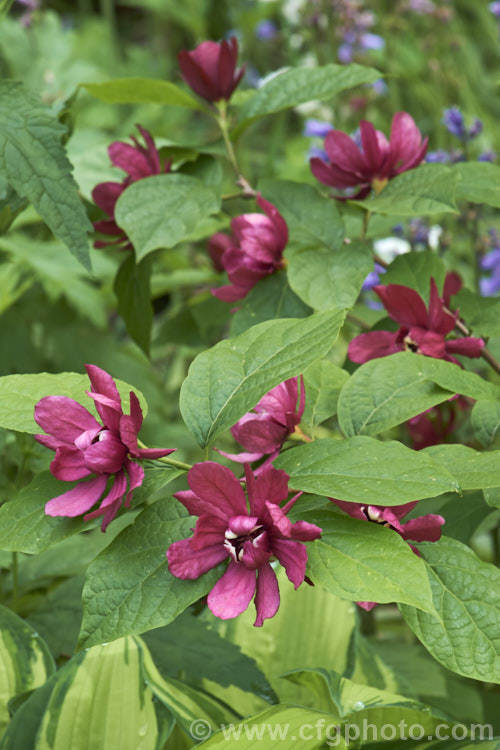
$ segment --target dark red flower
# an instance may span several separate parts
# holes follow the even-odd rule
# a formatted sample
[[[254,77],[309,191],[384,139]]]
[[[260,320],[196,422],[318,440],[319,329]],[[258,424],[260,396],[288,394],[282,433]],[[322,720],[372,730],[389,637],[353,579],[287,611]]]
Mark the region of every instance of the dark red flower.
[[[343,511],[352,517],[358,519],[381,524],[395,531],[406,541],[415,541],[419,542],[426,541],[434,542],[439,540],[441,536],[441,526],[445,523],[445,519],[439,515],[429,514],[401,523],[401,519],[409,513],[416,506],[418,501],[411,502],[401,505],[388,507],[375,505],[365,505],[328,498],[333,502]],[[376,606],[376,602],[357,602],[363,609],[370,610]],[[419,556],[418,550],[410,544],[413,551]]]
[[[222,99],[229,100],[232,94],[242,78],[245,68],[236,69],[238,50],[238,43],[236,37],[232,37],[230,41],[224,40],[220,43],[207,40],[191,51],[181,50],[178,55],[178,62],[184,79],[194,92],[204,99],[210,102],[215,102]]]
[[[139,125],[137,125],[146,145],[141,145],[135,136],[131,136],[134,145],[124,142],[113,142],[108,148],[108,153],[113,164],[127,173],[127,177],[121,182],[104,182],[97,185],[92,192],[92,197],[97,206],[108,215],[108,219],[94,222],[94,231],[114,237],[114,240],[106,241],[98,240],[94,242],[94,247],[99,249],[111,245],[117,246],[123,249],[131,249],[132,246],[123,230],[118,227],[114,217],[116,202],[125,189],[131,184],[151,175],[166,173],[170,172],[171,162],[167,162],[162,166],[154,140],[150,133]]]
[[[406,286],[395,284],[375,286],[373,289],[381,299],[390,317],[400,325],[398,332],[382,331],[374,331],[362,334],[351,341],[348,350],[348,357],[354,362],[362,364],[370,360],[406,350],[460,364],[454,355],[458,354],[474,358],[479,357],[484,346],[484,341],[478,338],[468,337],[447,339],[446,337],[454,328],[459,313],[452,314],[448,311],[449,297],[457,290],[457,274],[448,274],[442,298],[440,298],[433,277],[430,282],[430,299],[428,309],[424,301],[416,291]]]
[[[397,112],[392,119],[390,141],[368,121],[362,120],[360,126],[361,149],[352,138],[342,131],[332,130],[326,136],[324,146],[329,163],[315,157],[310,160],[311,172],[321,182],[337,189],[358,188],[357,192],[350,197],[359,199],[367,196],[373,188],[378,192],[388,180],[419,165],[423,159],[427,149],[428,138],[423,139],[412,117],[407,112]]]
[[[458,426],[459,415],[470,408],[470,404],[461,396],[453,396],[450,400],[437,405],[410,419],[405,423],[412,442],[411,447],[415,450],[420,450],[430,446],[445,443]]]
[[[260,280],[284,265],[283,251],[288,241],[288,229],[285,221],[274,205],[267,201],[259,194],[256,202],[266,214],[254,213],[244,214],[233,219],[231,223],[232,236],[226,240],[222,240],[223,235],[219,233],[213,237],[209,245],[212,258],[216,257],[219,264],[226,270],[231,284],[212,290],[213,295],[224,301],[232,302],[242,299]]]

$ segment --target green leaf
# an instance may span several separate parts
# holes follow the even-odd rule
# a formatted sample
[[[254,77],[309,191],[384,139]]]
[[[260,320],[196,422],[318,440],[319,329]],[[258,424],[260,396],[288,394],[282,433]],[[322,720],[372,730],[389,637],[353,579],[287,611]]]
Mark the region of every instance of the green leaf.
[[[123,530],[104,551],[98,555],[88,568],[83,595],[84,612],[79,649],[119,638],[124,635],[140,633],[170,623],[192,603],[204,596],[212,587],[220,573],[217,569],[208,573],[196,580],[182,580],[173,576],[168,569],[166,550],[173,542],[190,536],[193,521],[182,506],[172,498],[165,498],[146,508],[136,519],[133,525]]]
[[[12,697],[31,690],[43,685],[55,668],[54,662],[47,646],[34,629],[9,609],[0,605],[0,737],[2,736],[9,722],[9,713],[6,705]]]
[[[337,717],[317,711],[291,705],[281,704],[249,717],[242,722],[235,724],[228,724],[221,730],[199,745],[209,750],[227,750],[228,746],[237,744],[238,750],[254,750],[260,744],[263,750],[277,746],[277,740],[287,740],[283,743],[287,750],[318,750],[324,747],[326,729],[333,732],[329,740],[335,740],[335,726]],[[322,730],[317,730],[317,726],[321,726]]]
[[[145,103],[150,103],[196,109],[205,110],[204,105],[175,84],[162,80],[137,77],[115,79],[101,83],[82,83],[81,87],[85,88],[91,95],[106,103],[124,103],[128,104]]]
[[[377,524],[352,518],[333,509],[322,511],[311,511],[303,516],[322,528],[321,538],[308,546],[308,575],[314,583],[337,596],[353,601],[373,601],[383,603],[398,601],[430,611],[432,600],[424,565],[408,544],[394,531]]]
[[[437,463],[442,467],[446,467],[458,482],[462,490],[471,490],[500,487],[500,451],[479,452],[465,445],[452,444],[448,445],[437,445],[426,448],[421,453]]]
[[[239,114],[239,121],[233,133],[233,137],[237,137],[254,121],[260,117],[294,107],[300,104],[314,100],[320,100],[329,99],[346,89],[365,84],[373,83],[381,77],[381,73],[374,69],[354,64],[347,66],[330,64],[320,67],[306,67],[290,68],[277,75],[259,89],[252,98],[246,101]]]
[[[144,634],[143,638],[152,654],[155,663],[163,676],[177,677],[182,674],[189,682],[196,682],[202,679],[208,679],[226,687],[233,685],[245,691],[253,692],[271,702],[277,702],[277,698],[264,675],[253,659],[243,654],[238,646],[209,629],[203,620],[187,611],[177,617],[171,624]]]
[[[23,748],[37,750],[87,750],[110,739],[113,746],[122,750],[155,750],[158,731],[152,691],[145,683],[142,670],[142,650],[133,638],[127,638],[88,650],[75,656],[56,673],[16,711],[0,747],[4,750],[16,750]]]
[[[360,366],[351,377],[341,391],[338,404],[339,425],[348,437],[358,434],[375,435],[399,424],[448,399],[456,392],[475,399],[496,399],[500,394],[498,388],[474,373],[466,371],[452,363],[407,352],[401,352],[389,356],[372,360]]]
[[[500,425],[500,402],[496,401],[480,400],[475,403],[472,409],[471,416],[471,423],[477,438],[485,447],[490,448],[495,442]]]
[[[500,336],[500,299],[496,298],[486,298],[468,289],[462,289],[457,295],[453,297],[453,307],[460,310],[460,316],[465,320],[468,327],[474,336],[485,337]]]
[[[428,567],[428,573],[434,601],[434,611],[430,614],[405,605],[400,607],[402,614],[413,631],[434,657],[447,668],[467,677],[488,682],[500,683],[500,638],[498,628],[500,613],[500,571],[492,565],[481,561],[472,550],[455,540],[443,538],[437,543],[419,543],[419,550]]]
[[[353,437],[345,440],[323,439],[284,452],[272,463],[275,467],[286,471],[291,477],[290,484],[294,489],[347,501],[391,506],[441,494],[448,491],[458,491],[458,484],[448,471],[431,460],[422,452],[414,452],[397,441],[382,442],[366,437]]]
[[[484,162],[477,162],[472,161],[455,164],[452,169],[457,172],[460,178],[457,188],[456,197],[460,200],[466,200],[473,203],[484,204],[498,208],[500,208],[500,167],[496,165]]]
[[[458,213],[455,201],[455,188],[460,176],[448,166],[433,164],[426,164],[401,174],[391,180],[378,196],[368,200],[351,202],[371,212],[404,217],[423,216],[444,213]]]
[[[256,324],[269,320],[288,318],[300,318],[307,317],[312,311],[295,293],[289,286],[286,272],[277,272],[261,280],[242,301],[237,311],[234,315],[231,326],[231,336],[237,336]]]
[[[188,375],[181,389],[180,406],[183,419],[201,446],[209,445],[219,433],[232,426],[237,420],[257,403],[263,395],[281,382],[302,372],[308,365],[324,356],[334,344],[344,319],[344,311],[338,310],[314,315],[302,320],[290,319],[265,322],[251,328],[236,338],[222,341],[196,357],[189,369]]]
[[[76,483],[58,481],[48,472],[43,472],[36,477],[12,499],[1,505],[0,510],[0,549],[36,554],[78,532],[84,528],[83,518],[58,518],[45,515],[44,505],[51,499],[71,489]]]
[[[135,249],[138,262],[149,253],[160,248],[171,248],[190,237],[195,230],[197,224],[220,210],[220,197],[214,188],[206,186],[197,178],[179,174],[166,174],[147,177],[130,185],[118,199],[115,209],[115,218],[117,223],[126,233]]]
[[[349,374],[328,360],[321,360],[308,367],[304,374],[306,401],[303,419],[312,431],[318,425],[337,413],[337,401],[342,388],[349,378]]]
[[[149,357],[151,333],[153,318],[153,309],[151,301],[151,258],[146,258],[136,265],[134,254],[130,253],[123,262],[117,273],[114,284],[114,289],[118,302],[118,311],[125,323],[129,335],[141,348]]]
[[[44,639],[51,652],[56,659],[63,654],[72,654],[75,650],[82,617],[82,606],[81,601],[83,585],[83,576],[75,576],[67,579],[50,589],[40,606],[29,615],[29,624],[39,632]]]
[[[396,257],[391,263],[383,277],[383,284],[398,284],[410,287],[416,290],[424,300],[428,301],[430,293],[430,279],[433,277],[440,292],[443,287],[446,271],[443,261],[435,252],[429,250],[422,252],[410,252]]]
[[[290,285],[300,298],[316,310],[353,306],[360,293],[363,282],[369,272],[373,270],[372,248],[369,244],[355,241],[348,245],[343,245],[335,251],[324,247],[312,247],[290,248],[287,252],[288,265],[287,269]]]
[[[75,373],[37,373],[35,374],[9,375],[0,377],[0,427],[7,429],[34,434],[43,432],[34,420],[34,408],[38,401],[45,396],[54,395],[60,395],[69,397],[86,407],[88,411],[97,416],[93,400],[86,395],[86,391],[90,389],[88,376]],[[147,405],[143,394],[137,389],[120,380],[114,379],[119,391],[126,411],[130,391],[134,390],[139,399],[144,415],[147,413]]]
[[[294,244],[311,246],[319,243],[333,250],[338,250],[344,240],[344,222],[339,212],[335,201],[324,197],[311,185],[284,180],[266,180],[259,182],[259,188],[265,198],[275,205],[286,221]]]
[[[2,80],[0,86],[0,169],[19,196],[28,199],[56,237],[62,240],[83,266],[90,270],[89,246],[87,234],[92,228],[78,194],[77,187],[71,173],[72,168],[60,141],[66,130],[50,113],[37,97],[15,81]]]

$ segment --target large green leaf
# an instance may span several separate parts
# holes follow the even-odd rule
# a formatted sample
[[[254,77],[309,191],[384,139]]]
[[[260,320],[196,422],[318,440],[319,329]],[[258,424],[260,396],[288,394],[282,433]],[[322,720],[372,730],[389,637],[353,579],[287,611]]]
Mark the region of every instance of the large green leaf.
[[[106,103],[152,103],[171,106],[176,106],[194,109],[205,109],[202,103],[174,84],[163,80],[137,77],[116,79],[100,83],[85,83],[81,84],[91,95]]]
[[[474,404],[471,414],[471,424],[479,441],[485,446],[489,448],[493,445],[497,436],[500,425],[500,402],[496,401],[480,400]]]
[[[439,291],[443,288],[446,270],[443,261],[435,252],[429,250],[422,252],[413,252],[405,253],[396,257],[389,266],[386,272],[382,277],[382,284],[399,284],[413,288],[421,295],[424,300],[428,301],[430,292],[430,279],[434,278]]]
[[[421,543],[418,548],[428,567],[428,573],[434,601],[433,613],[424,612],[405,605],[401,606],[402,613],[411,628],[424,645],[439,662],[449,669],[467,677],[488,682],[500,683],[500,636],[498,625],[500,614],[500,571],[490,563],[482,562],[471,549],[457,541],[445,538],[436,543]]]
[[[474,373],[466,371],[452,363],[407,352],[401,352],[389,356],[372,360],[360,366],[345,385],[340,394],[338,405],[339,424],[348,437],[358,434],[375,435],[401,423],[448,399],[456,392],[475,399],[497,399],[500,395],[500,389]]]
[[[398,601],[429,611],[433,603],[424,565],[408,544],[395,532],[378,524],[353,518],[339,512],[325,510],[308,513],[303,517],[323,528],[321,538],[308,546],[308,575],[314,583],[337,596],[353,601],[373,601],[383,603]]]
[[[234,132],[234,138],[238,135],[255,120],[262,116],[290,108],[309,101],[327,99],[331,98],[342,91],[359,85],[373,83],[380,78],[380,73],[375,69],[354,64],[347,66],[330,64],[320,67],[308,67],[290,68],[277,75],[259,89],[244,105],[239,114],[239,121]]]
[[[408,217],[429,215],[445,213],[458,213],[455,201],[455,188],[460,176],[448,166],[433,164],[426,164],[401,174],[389,182],[379,195],[369,200],[359,201],[352,201],[357,205],[361,206],[367,211],[400,217]]]
[[[264,180],[258,183],[264,197],[275,205],[283,216],[289,228],[291,238],[294,244],[310,246],[321,244],[333,250],[338,250],[342,244],[344,237],[344,222],[334,201],[323,196],[311,185],[284,180]]]
[[[66,664],[41,688],[33,693],[14,715],[1,745],[2,750],[69,750],[88,750],[97,746],[110,746],[126,750],[155,750],[158,731],[152,691],[143,677],[141,648],[133,638],[126,638],[88,650],[75,656]]]
[[[312,364],[304,373],[304,378],[306,401],[303,419],[311,431],[316,426],[337,413],[337,403],[340,392],[349,377],[348,373],[331,362],[325,359]]]
[[[473,203],[484,204],[498,208],[500,208],[500,166],[484,162],[478,162],[470,161],[468,162],[458,163],[452,167],[459,174],[460,180],[457,186],[456,198],[466,200]]]
[[[55,235],[65,243],[68,248],[85,267],[90,269],[89,246],[87,234],[92,228],[78,194],[77,187],[71,173],[72,168],[60,140],[67,130],[51,115],[39,98],[27,90],[19,82],[4,80],[0,83],[0,170],[19,196],[27,198]]]
[[[196,357],[182,386],[180,400],[181,413],[187,426],[193,433],[201,446],[209,445],[219,433],[232,426],[237,420],[257,403],[264,394],[283,381],[302,372],[313,362],[323,357],[335,342],[344,319],[344,310],[337,310],[310,316],[303,320],[289,319],[265,322],[251,328],[236,338],[222,341]]]
[[[9,609],[0,605],[0,737],[2,736],[9,721],[9,712],[7,706],[9,700],[15,696],[42,686],[56,667],[47,646],[34,629]]]
[[[140,263],[136,264],[134,256],[131,252],[120,267],[115,278],[114,289],[118,302],[118,311],[124,321],[130,337],[139,345],[146,355],[149,355],[151,332],[153,320],[153,308],[151,300],[151,259],[146,256]]]
[[[413,451],[396,441],[382,442],[366,437],[358,436],[344,440],[322,439],[284,452],[272,463],[275,467],[286,471],[291,476],[290,485],[295,489],[348,501],[390,506],[438,495],[448,491],[458,491],[458,484],[448,471],[420,452]]]
[[[335,251],[323,246],[291,248],[287,253],[288,265],[287,271],[291,287],[306,303],[317,310],[339,307],[352,307],[360,293],[363,282],[369,272],[373,270],[372,246],[368,244],[355,241],[348,245],[342,245]]]
[[[453,297],[453,307],[460,310],[460,315],[466,322],[467,326],[475,336],[487,337],[500,335],[500,299],[496,298],[487,298],[483,297],[479,294],[468,289],[462,289],[457,295]]]
[[[98,555],[88,568],[83,595],[84,612],[79,647],[83,648],[119,638],[124,635],[140,633],[169,623],[191,604],[205,595],[212,587],[220,574],[217,570],[208,573],[196,580],[182,580],[173,576],[168,569],[166,550],[175,541],[191,536],[193,521],[182,506],[172,498],[165,498],[148,507],[138,516],[133,525],[123,530],[104,551]]]
[[[129,186],[118,199],[115,209],[116,222],[126,233],[134,247],[138,261],[154,250],[161,248],[171,248],[190,237],[198,223],[220,210],[220,198],[214,188],[206,186],[197,178],[181,174],[167,174],[147,177]]]
[[[90,389],[90,382],[86,375],[74,373],[38,373],[34,374],[11,375],[0,377],[0,427],[17,431],[34,434],[43,432],[34,420],[34,408],[38,401],[45,396],[54,395],[62,395],[73,399],[83,405],[92,413],[97,416],[93,400],[86,395],[86,391]],[[147,405],[143,394],[135,388],[120,380],[115,379],[126,412],[129,400],[129,394],[132,389],[139,398],[144,415],[147,413]]]
[[[289,286],[287,275],[284,271],[271,274],[263,279],[255,286],[241,303],[233,318],[231,325],[231,336],[237,336],[256,324],[269,320],[287,318],[298,318],[307,317],[312,311],[295,293]]]
[[[479,452],[465,445],[451,444],[429,446],[422,453],[441,466],[447,468],[452,474],[463,490],[470,490],[500,487],[500,451]]]

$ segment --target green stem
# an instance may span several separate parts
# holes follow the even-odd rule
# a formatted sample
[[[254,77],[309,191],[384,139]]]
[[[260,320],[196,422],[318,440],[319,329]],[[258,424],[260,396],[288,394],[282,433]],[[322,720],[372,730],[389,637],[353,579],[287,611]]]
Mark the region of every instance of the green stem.
[[[227,114],[227,102],[223,99],[218,105],[218,115],[216,119],[220,129],[224,142],[229,161],[236,177],[236,182],[238,186],[242,188],[243,192],[241,197],[255,197],[257,193],[251,186],[241,172],[233,145],[229,133]]]
[[[14,609],[18,598],[19,587],[18,574],[18,561],[17,552],[13,552],[12,555],[12,606]]]
[[[111,40],[117,54],[120,54],[122,50],[119,40],[116,23],[115,0],[100,0],[100,5],[101,13],[105,20],[109,28]]]
[[[180,469],[185,471],[189,471],[192,467],[192,465],[184,462],[173,459],[168,456],[166,456],[153,460],[161,462],[169,466]],[[138,440],[137,443],[139,448],[148,448],[142,441]]]
[[[208,461],[209,459],[209,451],[210,449],[208,445],[204,447],[203,459],[204,461]]]
[[[362,241],[366,238],[367,231],[368,229],[368,225],[371,217],[371,213],[369,210],[365,211],[363,217],[363,221],[359,239]]]
[[[14,0],[1,0],[0,5],[0,20],[9,13],[10,10],[13,4]]]

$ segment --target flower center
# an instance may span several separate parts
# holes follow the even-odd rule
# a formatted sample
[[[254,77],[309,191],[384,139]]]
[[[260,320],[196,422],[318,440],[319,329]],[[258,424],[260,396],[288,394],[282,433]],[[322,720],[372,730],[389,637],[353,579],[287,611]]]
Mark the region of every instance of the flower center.
[[[265,531],[262,525],[256,525],[249,533],[242,535],[237,535],[229,529],[226,530],[225,535],[224,547],[235,562],[240,562],[244,549],[243,549],[245,542],[251,542],[254,546],[258,546],[254,543]]]
[[[376,508],[363,506],[360,509],[363,514],[368,521],[380,524],[389,528],[393,528],[389,522],[383,520],[382,515],[382,511]]]
[[[405,350],[410,351],[416,353],[421,353],[418,344],[415,342],[407,335],[403,340]]]

